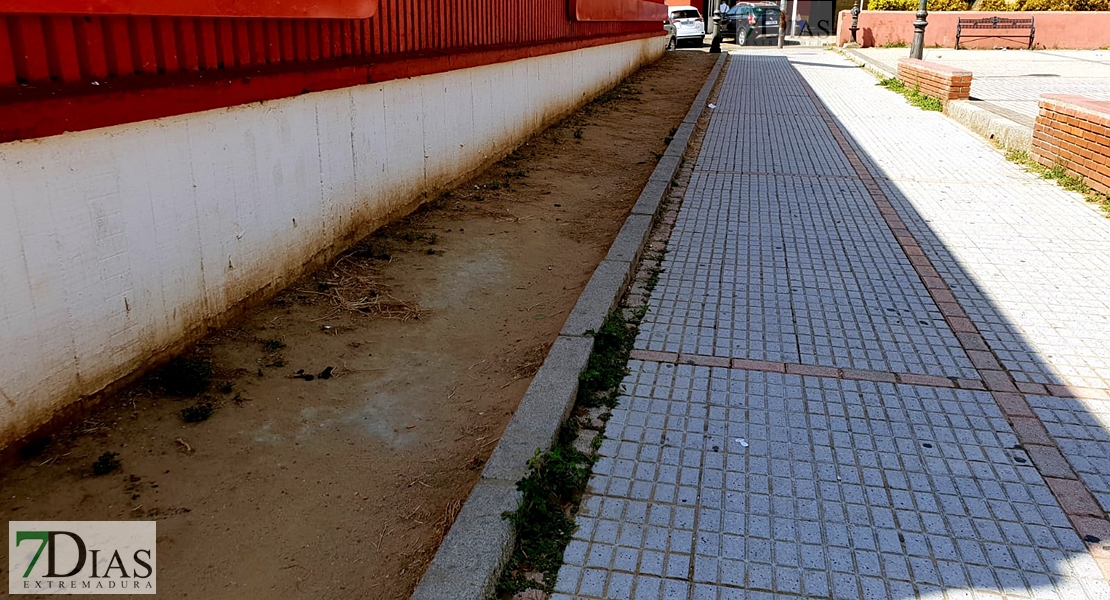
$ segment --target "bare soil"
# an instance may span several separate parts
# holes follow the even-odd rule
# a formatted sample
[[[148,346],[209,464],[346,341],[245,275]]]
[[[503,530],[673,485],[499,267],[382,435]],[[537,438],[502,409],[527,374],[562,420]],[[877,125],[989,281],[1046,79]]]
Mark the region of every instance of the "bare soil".
[[[504,160],[434,203],[363,241],[328,268],[305,279],[197,347],[194,358],[211,359],[215,373],[208,391],[187,399],[166,393],[171,378],[157,375],[102,405],[92,416],[24,451],[25,458],[0,472],[0,510],[10,520],[158,520],[159,594],[184,598],[408,598],[422,574],[586,282],[604,254],[717,57],[692,51],[672,52],[572,116],[533,138]],[[105,452],[116,452],[122,468],[96,477],[91,466]],[[206,403],[215,409],[207,420],[188,424],[181,415],[204,416]]]

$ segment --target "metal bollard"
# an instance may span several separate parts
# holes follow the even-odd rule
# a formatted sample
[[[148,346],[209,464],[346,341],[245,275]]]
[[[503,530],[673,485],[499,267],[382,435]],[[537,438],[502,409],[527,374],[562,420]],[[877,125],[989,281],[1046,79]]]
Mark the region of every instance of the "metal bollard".
[[[721,52],[721,46],[723,35],[721,24],[721,19],[719,15],[715,15],[712,20],[714,21],[715,27],[715,32],[711,42],[709,53],[716,54]]]

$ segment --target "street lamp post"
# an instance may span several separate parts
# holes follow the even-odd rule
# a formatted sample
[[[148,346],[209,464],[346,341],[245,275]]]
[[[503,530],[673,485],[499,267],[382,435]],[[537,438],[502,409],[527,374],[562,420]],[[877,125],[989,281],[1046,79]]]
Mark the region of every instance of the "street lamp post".
[[[914,35],[911,50],[911,58],[922,59],[923,53],[925,31],[927,24],[927,0],[920,0],[919,9],[916,14],[917,19],[913,22],[914,28]]]
[[[850,28],[851,38],[851,42],[854,44],[858,44],[857,37],[859,13],[861,12],[860,7],[860,0],[855,0],[855,1],[851,10],[852,20]]]

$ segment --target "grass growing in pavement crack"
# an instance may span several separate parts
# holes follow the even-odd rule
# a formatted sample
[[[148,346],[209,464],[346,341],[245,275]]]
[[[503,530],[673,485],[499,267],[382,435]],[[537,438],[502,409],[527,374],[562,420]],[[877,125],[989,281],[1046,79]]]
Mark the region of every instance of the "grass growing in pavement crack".
[[[1110,217],[1110,196],[1098,192],[1090,188],[1082,177],[1069,174],[1065,166],[1059,163],[1050,168],[1044,166],[1032,159],[1026,151],[1010,150],[1006,152],[1006,159],[1022,166],[1045,179],[1052,180],[1065,189],[1083,194],[1087,201],[1098,205],[1105,215]]]
[[[565,548],[576,528],[574,516],[590,475],[595,458],[577,450],[572,445],[577,429],[576,421],[572,419],[565,424],[560,432],[560,442],[551,450],[545,453],[538,452],[529,462],[530,473],[516,485],[522,493],[521,505],[509,517],[518,535],[513,554],[497,586],[497,595],[509,595],[531,588],[538,588],[548,592],[553,588]],[[542,573],[542,582],[529,578],[528,573]]]
[[[928,111],[943,111],[943,105],[939,99],[931,97],[921,93],[917,88],[907,88],[901,80],[892,77],[883,79],[878,84],[892,91],[902,94],[913,105]]]
[[[612,407],[616,405],[616,391],[624,377],[628,374],[627,364],[639,327],[639,323],[646,311],[645,306],[632,309],[630,319],[620,310],[611,313],[598,331],[594,332],[594,349],[585,369],[579,378],[578,405],[587,407],[604,406]]]
[[[573,446],[581,427],[579,417],[572,417],[563,424],[554,448],[547,452],[539,452],[529,461],[530,473],[516,485],[523,498],[517,510],[506,515],[514,526],[517,536],[513,553],[498,583],[496,593],[501,598],[528,589],[551,591],[562,563],[563,553],[576,528],[574,518],[589,479],[597,454],[582,452]],[[594,348],[585,369],[579,378],[579,392],[575,403],[578,409],[603,406],[615,407],[620,385],[628,371],[627,364],[646,306],[626,311],[619,309],[609,315],[599,330],[593,333]],[[596,453],[602,438],[600,432],[591,443],[591,450]],[[603,422],[608,419],[603,415],[599,418]]]
[[[646,258],[650,261],[654,261],[656,264],[648,269],[648,276],[643,285],[645,290],[649,293],[655,290],[658,284],[660,275],[664,270],[661,265],[666,253],[667,252],[663,251],[651,255]]]

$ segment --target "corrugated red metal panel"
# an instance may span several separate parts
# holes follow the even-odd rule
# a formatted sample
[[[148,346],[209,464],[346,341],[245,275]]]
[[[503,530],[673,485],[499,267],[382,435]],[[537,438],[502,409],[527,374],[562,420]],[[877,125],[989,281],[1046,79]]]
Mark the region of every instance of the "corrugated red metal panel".
[[[236,62],[236,49],[234,45],[234,40],[231,21],[227,19],[216,19],[215,22],[217,46],[217,61],[219,68],[227,68],[234,67]]]
[[[217,44],[214,19],[208,18],[198,18],[196,21],[197,43],[198,51],[198,64],[200,69],[214,69],[218,67]]]
[[[108,77],[108,71],[106,49],[103,32],[103,25],[99,17],[76,17],[75,22],[75,32],[78,56],[83,79],[96,81]]]
[[[176,19],[175,35],[177,46],[177,55],[182,71],[193,71],[199,69],[199,57],[197,41],[197,33],[193,19]]]
[[[20,16],[12,18],[9,22],[11,28],[10,32],[15,69],[17,77],[25,81],[36,81],[49,80],[50,74],[41,16]]]
[[[158,70],[152,18],[148,17],[136,17],[131,19],[130,28],[133,65],[136,73],[156,73]]]
[[[30,97],[58,99],[69,95],[110,94],[112,89],[148,89],[176,85],[191,72],[215,72],[218,79],[253,78],[274,73],[302,73],[307,83],[295,92],[314,89],[312,72],[355,65],[365,66],[374,77],[408,77],[467,64],[475,57],[494,62],[605,42],[601,41],[660,35],[662,18],[645,21],[589,21],[576,19],[576,8],[607,5],[609,12],[591,12],[592,17],[627,13],[632,1],[643,16],[643,5],[662,7],[661,0],[377,0],[377,15],[364,19],[232,18],[111,15],[56,15],[44,8],[39,15],[0,13],[0,109],[17,101],[26,111]],[[185,104],[208,107],[212,102],[198,100],[193,90],[189,102],[158,107],[104,108],[106,114],[119,115],[180,114]],[[104,123],[102,115],[67,119],[70,124]],[[51,131],[54,125],[46,124],[18,130],[23,131]],[[79,0],[33,0],[42,6]],[[76,110],[99,105],[94,102],[78,102]],[[285,87],[271,87],[260,96]],[[88,87],[90,81],[99,82],[100,87]],[[180,0],[158,0],[175,4]]]
[[[8,19],[0,17],[0,86],[8,86],[16,84],[16,71],[12,51],[13,47],[8,28]]]
[[[109,75],[118,76],[130,75],[134,72],[134,68],[131,54],[130,33],[126,17],[107,17],[102,20],[104,32],[106,53]]]
[[[176,72],[179,68],[179,63],[177,55],[177,45],[173,20],[162,17],[154,19],[154,36],[156,63],[160,72]]]
[[[85,15],[133,15],[154,16],[312,18],[368,18],[376,15],[378,0],[295,0],[291,1],[257,0],[214,1],[210,0],[5,0],[2,9],[4,13],[16,14]]]
[[[291,61],[295,57],[294,44],[294,31],[290,20],[282,20],[279,24],[270,19],[267,23],[267,62],[276,63],[284,61]]]
[[[48,60],[51,76],[66,82],[78,81],[82,78],[73,21],[72,17],[61,17],[56,16],[45,18],[45,40],[48,50]]]

